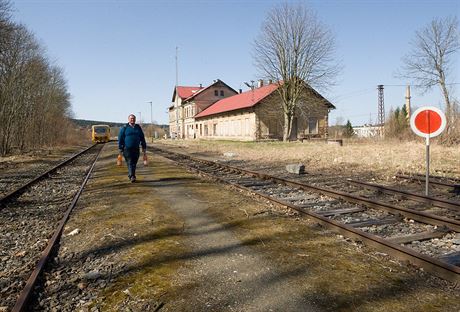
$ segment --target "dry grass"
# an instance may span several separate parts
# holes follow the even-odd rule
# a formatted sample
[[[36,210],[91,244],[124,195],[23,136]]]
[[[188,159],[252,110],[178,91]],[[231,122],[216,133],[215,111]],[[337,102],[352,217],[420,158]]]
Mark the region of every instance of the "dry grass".
[[[372,172],[386,177],[390,177],[399,171],[425,173],[426,146],[422,140],[408,142],[394,141],[359,141],[353,140],[345,141],[343,146],[334,145],[319,141],[302,143],[298,142],[244,142],[222,141],[184,141],[180,140],[174,141],[158,141],[169,146],[188,148],[187,152],[201,152],[222,154],[226,153],[235,153],[234,159],[265,163],[280,163],[301,162],[308,168],[335,170],[339,172],[345,172],[351,170]],[[430,145],[430,162],[431,174],[460,178],[460,150],[459,146],[448,147],[440,145],[434,142]]]

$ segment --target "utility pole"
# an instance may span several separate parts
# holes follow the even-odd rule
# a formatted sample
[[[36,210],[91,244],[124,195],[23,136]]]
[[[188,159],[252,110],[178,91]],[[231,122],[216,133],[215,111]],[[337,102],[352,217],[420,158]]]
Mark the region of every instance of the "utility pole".
[[[405,106],[407,114],[407,119],[408,123],[410,121],[411,111],[411,100],[410,89],[410,85],[407,85],[406,88],[406,93],[405,100],[406,98]]]
[[[139,124],[142,125],[142,123],[141,112],[138,112],[139,116]]]

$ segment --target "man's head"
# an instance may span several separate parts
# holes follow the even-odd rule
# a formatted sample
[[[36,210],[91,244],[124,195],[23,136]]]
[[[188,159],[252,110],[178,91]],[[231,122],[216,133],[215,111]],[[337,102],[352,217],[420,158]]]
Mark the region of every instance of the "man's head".
[[[128,117],[128,122],[131,124],[135,124],[136,120],[136,116],[134,114],[130,114]]]

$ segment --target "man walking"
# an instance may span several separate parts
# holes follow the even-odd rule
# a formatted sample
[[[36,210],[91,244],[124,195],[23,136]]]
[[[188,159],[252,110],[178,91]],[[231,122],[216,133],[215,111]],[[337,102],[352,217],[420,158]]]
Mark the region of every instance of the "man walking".
[[[133,113],[128,116],[128,123],[121,128],[119,133],[118,140],[119,153],[124,155],[128,168],[128,176],[131,182],[136,182],[136,168],[137,164],[140,154],[139,149],[139,145],[141,145],[144,156],[146,152],[146,143],[143,131],[139,125],[135,123],[136,121],[136,117]]]

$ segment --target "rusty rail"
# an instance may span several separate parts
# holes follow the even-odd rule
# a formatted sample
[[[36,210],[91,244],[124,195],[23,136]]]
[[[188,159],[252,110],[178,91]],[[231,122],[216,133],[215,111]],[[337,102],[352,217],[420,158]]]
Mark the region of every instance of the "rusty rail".
[[[353,184],[363,186],[367,188],[383,192],[388,194],[399,195],[405,198],[433,205],[434,206],[460,211],[460,202],[453,201],[436,198],[431,196],[427,196],[395,189],[388,187],[375,184],[358,181],[356,180],[348,179],[347,181]]]
[[[454,183],[447,183],[435,180],[431,175],[428,182],[431,184],[446,187],[453,188],[453,193],[460,194],[460,181],[456,179],[450,179],[455,181],[455,185]],[[398,174],[395,176],[402,179],[413,180],[423,182],[425,182],[426,178],[425,177],[418,174],[414,175],[408,175]],[[433,177],[436,178],[442,178],[440,177]],[[445,178],[448,179],[450,178]]]
[[[261,197],[292,209],[316,219],[320,223],[329,228],[346,236],[363,242],[399,259],[407,261],[424,268],[425,270],[445,279],[456,283],[460,283],[460,267],[449,264],[432,257],[417,252],[409,248],[397,244],[390,241],[338,222],[313,212],[307,211],[290,203],[272,197],[236,183],[230,182],[201,170],[191,167],[193,169],[211,178],[257,195]],[[333,197],[374,208],[383,209],[413,217],[413,219],[430,224],[444,225],[449,224],[450,228],[460,231],[460,222],[456,220],[452,220],[445,218],[403,208],[401,208],[345,193],[303,184],[285,179],[275,177],[265,174],[193,157],[186,155],[163,150],[158,148],[153,148],[162,152],[178,155],[183,158],[208,164],[216,165],[222,168],[252,175],[260,178],[264,180],[270,180]]]
[[[75,195],[64,216],[59,223],[57,228],[44,251],[34,270],[27,281],[25,286],[21,292],[13,308],[12,312],[18,312],[25,311],[26,308],[34,287],[40,274],[45,266],[54,246],[56,245],[60,238],[65,225],[83,190],[92,172],[102,150],[102,147],[96,156],[94,161],[92,165],[87,172],[86,176],[80,187],[79,191]],[[77,156],[82,154],[80,152]],[[85,150],[86,152],[89,148]],[[68,162],[69,160],[65,161]]]
[[[79,156],[83,154],[89,150],[97,145],[98,144],[94,144],[79,152],[67,159],[58,164],[52,168],[41,174],[33,179],[29,181],[17,188],[9,192],[1,198],[0,199],[0,209],[9,201],[13,198],[18,196],[28,187],[39,181],[48,175],[52,173],[61,167],[65,165]]]

